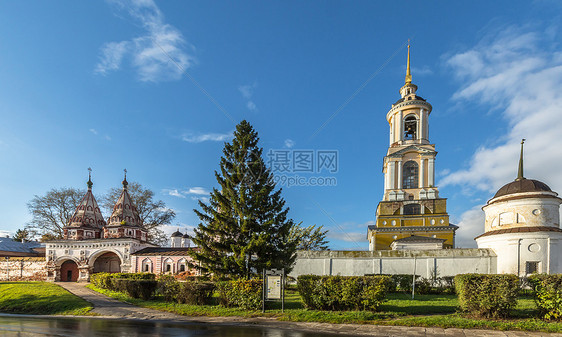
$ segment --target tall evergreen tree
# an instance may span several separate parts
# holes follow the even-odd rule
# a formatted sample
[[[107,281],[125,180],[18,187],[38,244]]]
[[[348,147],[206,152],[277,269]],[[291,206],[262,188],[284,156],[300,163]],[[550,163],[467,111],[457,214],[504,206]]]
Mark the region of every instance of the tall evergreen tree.
[[[287,217],[289,209],[285,207],[285,202],[281,195],[281,189],[277,190],[271,172],[266,166],[262,156],[263,149],[258,146],[258,134],[246,120],[237,125],[232,143],[225,143],[220,163],[220,173],[215,171],[215,175],[221,190],[214,188],[210,195],[209,204],[199,201],[200,210],[194,209],[201,222],[195,230],[193,241],[200,249],[192,252],[193,259],[202,263],[200,268],[217,276],[247,277],[260,272],[265,268],[290,268],[295,258],[296,242],[290,239],[289,233],[294,224],[293,220]]]

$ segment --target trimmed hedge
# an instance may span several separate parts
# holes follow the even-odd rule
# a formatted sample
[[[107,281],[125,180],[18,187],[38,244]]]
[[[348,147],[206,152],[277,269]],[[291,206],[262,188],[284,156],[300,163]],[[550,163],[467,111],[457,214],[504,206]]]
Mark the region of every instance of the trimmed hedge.
[[[536,304],[539,309],[541,316],[546,319],[558,319],[562,318],[562,274],[554,274],[550,275],[544,274],[535,274],[528,277],[528,280],[532,287]]]
[[[219,295],[220,304],[227,307],[239,307],[248,310],[258,310],[262,308],[263,303],[262,296],[263,280],[259,279],[236,279],[238,280],[222,281],[216,282],[216,285]]]
[[[159,275],[158,280],[156,294],[160,295],[164,297],[165,301],[172,302],[177,302],[177,295],[179,291],[179,283],[173,276],[169,275]]]
[[[509,316],[511,310],[516,306],[519,289],[519,280],[516,275],[508,274],[495,275],[483,274],[462,274],[455,276],[454,282],[461,310],[468,313],[482,317],[491,318],[501,318]]]
[[[324,310],[365,310],[376,311],[380,305],[385,299],[388,290],[392,283],[390,277],[382,275],[374,276],[328,276],[302,275],[297,278],[297,288],[306,308]]]
[[[155,281],[155,275],[150,273],[97,273],[90,276],[90,282],[94,284],[95,286],[106,289],[126,293],[130,296],[136,298],[140,298],[147,300],[151,298],[155,291],[157,286],[157,281]]]
[[[216,287],[213,282],[209,282],[193,280],[188,281],[180,283],[177,295],[177,302],[181,303],[199,305],[206,305],[211,304],[213,294]]]

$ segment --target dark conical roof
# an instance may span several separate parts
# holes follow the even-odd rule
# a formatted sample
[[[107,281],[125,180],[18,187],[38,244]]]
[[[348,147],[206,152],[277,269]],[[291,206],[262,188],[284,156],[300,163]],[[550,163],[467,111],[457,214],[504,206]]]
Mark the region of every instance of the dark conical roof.
[[[495,198],[507,195],[516,193],[535,192],[553,192],[548,185],[540,181],[531,179],[522,178],[518,178],[518,179],[505,185],[498,190],[494,197]]]
[[[190,238],[190,236],[186,233],[181,237],[184,238]]]

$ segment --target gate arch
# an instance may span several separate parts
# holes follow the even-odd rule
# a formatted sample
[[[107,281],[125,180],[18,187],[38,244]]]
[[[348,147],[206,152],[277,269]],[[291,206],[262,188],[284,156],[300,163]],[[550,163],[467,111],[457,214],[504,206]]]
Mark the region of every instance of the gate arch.
[[[121,265],[122,261],[120,257],[117,253],[110,251],[104,251],[97,254],[91,258],[90,264],[93,269],[93,273],[103,272],[112,273],[116,273],[121,272]]]
[[[64,282],[76,282],[78,281],[79,273],[78,264],[74,261],[71,259],[69,259],[61,263],[60,270],[60,280]]]

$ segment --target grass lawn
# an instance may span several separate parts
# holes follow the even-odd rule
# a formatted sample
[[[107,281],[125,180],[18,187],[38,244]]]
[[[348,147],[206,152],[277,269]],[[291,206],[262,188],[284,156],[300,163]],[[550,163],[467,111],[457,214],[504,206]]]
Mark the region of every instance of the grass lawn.
[[[501,320],[492,320],[471,318],[461,314],[456,313],[458,302],[456,295],[416,295],[415,299],[411,300],[411,294],[395,293],[389,294],[386,301],[380,308],[380,312],[358,311],[322,311],[305,309],[297,292],[291,289],[286,292],[285,312],[281,313],[281,304],[277,302],[268,302],[268,311],[264,314],[259,311],[248,311],[235,308],[226,308],[219,306],[200,306],[165,302],[161,297],[148,301],[132,298],[125,294],[101,289],[89,284],[89,288],[114,298],[140,306],[191,316],[231,316],[254,317],[263,316],[272,317],[286,321],[371,324],[432,327],[535,331],[562,332],[562,323],[545,321],[533,318],[538,313],[532,297],[524,296],[519,299],[517,308],[512,312],[513,318]]]
[[[88,315],[92,307],[90,303],[74,295],[57,285],[45,282],[0,282],[0,312],[6,313],[27,314],[62,315]]]

